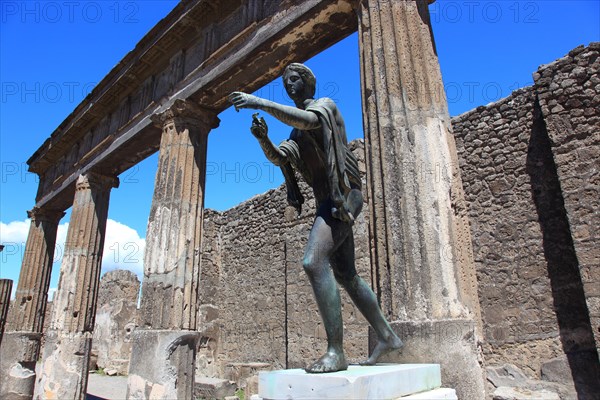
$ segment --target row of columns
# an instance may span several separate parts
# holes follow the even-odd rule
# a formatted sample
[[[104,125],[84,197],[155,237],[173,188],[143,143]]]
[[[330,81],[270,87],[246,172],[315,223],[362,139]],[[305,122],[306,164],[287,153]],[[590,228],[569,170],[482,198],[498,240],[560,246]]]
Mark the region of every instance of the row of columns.
[[[192,399],[193,370],[197,340],[197,297],[200,272],[200,246],[208,132],[219,124],[216,114],[189,102],[178,100],[170,109],[154,117],[153,122],[163,130],[155,189],[147,236],[142,307],[143,324],[135,333],[128,398],[169,398]],[[0,399],[85,399],[102,257],[111,188],[118,187],[118,178],[91,172],[78,177],[58,285],[48,330],[44,334],[44,349],[40,348],[58,226],[64,211],[35,208],[28,213],[31,223],[14,303],[9,318],[11,328],[0,340]],[[36,377],[36,363],[41,356],[41,366]],[[3,284],[4,292],[11,293],[7,285]]]
[[[461,399],[484,398],[478,341],[481,335],[475,275],[458,165],[426,1],[416,0],[360,0],[356,2],[359,25],[362,89],[370,215],[370,244],[375,288],[385,313],[407,344],[402,356],[389,361],[441,362],[445,384],[456,387]],[[207,135],[219,123],[214,113],[187,101],[177,100],[170,109],[152,118],[162,130],[159,162],[147,235],[142,292],[142,324],[134,334],[127,397],[137,399],[192,399],[197,336],[197,312]],[[79,177],[58,290],[35,391],[35,398],[83,399],[86,390],[89,355],[110,189],[118,184],[116,178],[89,174]],[[21,310],[19,332],[6,333],[4,341],[28,343],[27,351],[2,350],[3,375],[0,398],[31,398],[48,285],[57,225],[62,212],[34,210],[14,310]]]

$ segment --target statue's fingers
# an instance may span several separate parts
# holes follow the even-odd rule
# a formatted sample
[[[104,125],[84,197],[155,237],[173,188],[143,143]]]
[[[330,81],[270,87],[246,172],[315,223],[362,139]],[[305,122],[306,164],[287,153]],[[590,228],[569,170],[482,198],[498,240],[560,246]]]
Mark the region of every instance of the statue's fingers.
[[[244,107],[244,100],[242,99],[237,98],[232,102],[237,111],[239,111],[239,109]]]

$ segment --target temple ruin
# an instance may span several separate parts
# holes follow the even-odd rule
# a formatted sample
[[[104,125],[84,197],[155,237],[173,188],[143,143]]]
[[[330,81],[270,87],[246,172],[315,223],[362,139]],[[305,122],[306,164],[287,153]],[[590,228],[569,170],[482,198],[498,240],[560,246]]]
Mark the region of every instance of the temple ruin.
[[[323,334],[316,322],[309,329],[304,321],[318,321],[310,307],[294,309],[304,299],[308,284],[300,277],[301,241],[295,240],[311,216],[308,211],[295,220],[282,212],[283,193],[274,190],[261,198],[267,205],[248,213],[244,204],[224,214],[203,210],[207,136],[219,123],[218,114],[228,106],[226,95],[235,90],[253,92],[280,75],[289,62],[304,61],[358,30],[365,139],[353,148],[364,168],[368,208],[356,228],[365,231],[357,253],[359,269],[369,277],[385,314],[406,343],[406,351],[388,361],[441,363],[445,386],[455,388],[461,400],[484,399],[486,365],[514,364],[531,377],[565,367],[573,376],[573,390],[582,395],[597,391],[600,306],[597,239],[600,67],[598,43],[582,49],[536,72],[534,87],[518,91],[506,99],[450,120],[429,20],[428,1],[351,0],[182,1],[140,41],[27,161],[40,178],[17,293],[2,340],[0,396],[4,398],[84,398],[98,307],[102,251],[111,190],[118,190],[119,175],[158,150],[159,161],[148,228],[140,311],[131,338],[128,398],[193,399],[196,364],[207,374],[234,376],[261,363],[268,368],[297,367]],[[266,262],[251,252],[260,245],[243,242],[266,216],[278,220],[276,240],[268,243],[270,274],[280,273],[261,293],[251,292],[234,265]],[[67,208],[72,209],[60,280],[47,329],[43,329],[57,227]],[[369,336],[355,311],[345,304],[345,321],[353,326],[350,357],[366,354]],[[242,302],[253,311],[251,321],[238,321],[233,314]],[[440,180],[414,179],[442,165]],[[224,281],[239,285],[227,292]],[[41,371],[36,375],[35,364],[41,356]],[[216,231],[229,239],[216,241]]]

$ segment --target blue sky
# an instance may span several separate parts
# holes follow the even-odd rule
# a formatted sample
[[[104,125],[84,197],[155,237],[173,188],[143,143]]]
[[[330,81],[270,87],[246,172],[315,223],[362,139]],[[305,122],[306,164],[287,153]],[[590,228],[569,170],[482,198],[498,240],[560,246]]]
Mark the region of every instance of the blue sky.
[[[0,257],[0,277],[17,281],[28,228],[25,211],[33,207],[37,184],[36,175],[27,172],[26,160],[90,91],[147,32],[176,5],[177,1],[150,0],[140,1],[4,1],[0,2],[0,242],[7,247]],[[598,0],[577,1],[461,1],[440,0],[429,7],[451,115],[456,115],[507,96],[515,89],[532,84],[532,74],[538,67],[563,56],[576,46],[600,40],[600,4]],[[268,164],[248,130],[251,112],[228,109],[220,114],[221,124],[209,137],[206,196],[206,207],[223,210],[281,184],[280,172]],[[157,158],[155,154],[120,176],[122,186],[112,191],[103,269],[126,268],[141,272],[146,225],[152,197]],[[337,102],[345,118],[351,139],[363,137],[359,81],[358,40],[355,34],[306,62],[318,76],[317,95],[331,97]],[[51,288],[57,287],[59,266],[69,213],[61,222]],[[281,102],[287,102],[280,80],[276,80],[256,94]],[[287,137],[289,129],[267,117],[272,139],[277,142]]]

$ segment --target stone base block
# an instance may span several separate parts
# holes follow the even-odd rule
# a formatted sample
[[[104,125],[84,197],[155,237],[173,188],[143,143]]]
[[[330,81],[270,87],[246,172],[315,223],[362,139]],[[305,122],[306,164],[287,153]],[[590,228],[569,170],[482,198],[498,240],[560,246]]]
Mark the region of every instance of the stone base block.
[[[439,365],[431,364],[415,364],[391,365],[371,366],[350,366],[347,371],[323,374],[308,374],[303,369],[282,370],[259,373],[259,397],[266,400],[295,399],[293,400],[336,399],[359,400],[368,399],[372,400],[395,399],[399,397],[432,390],[441,387],[441,374]]]
[[[54,331],[48,331],[45,336],[45,343],[43,353],[43,360],[36,383],[34,399],[83,399],[87,389],[89,363],[92,341],[92,334],[88,332],[66,333]]]
[[[136,400],[147,399],[157,400],[162,399],[178,399],[182,400],[193,399],[194,388],[195,360],[197,345],[200,336],[199,332],[189,331],[154,330],[136,330],[132,336],[133,342],[128,381],[127,398]]]
[[[236,386],[228,380],[208,377],[196,376],[194,386],[194,398],[199,399],[221,399],[230,396],[234,396],[236,391]]]
[[[463,400],[480,400],[485,398],[484,374],[481,366],[482,358],[478,346],[474,320],[466,319],[445,319],[447,320],[424,321],[395,321],[390,324],[392,328],[404,342],[403,352],[393,352],[379,360],[383,362],[404,363],[433,363],[441,365],[442,377],[445,386],[455,388],[459,398]],[[369,345],[371,351],[375,346],[374,335],[370,330],[369,337]]]
[[[234,382],[239,387],[245,387],[247,381],[250,377],[257,376],[260,371],[269,371],[273,369],[271,364],[267,363],[253,362],[247,363],[228,363],[225,368],[225,374],[224,378]]]
[[[35,370],[35,365],[38,357],[40,344],[41,334],[29,332],[8,332],[4,334],[0,350],[0,399],[14,400],[31,399],[33,395],[36,377]]]

